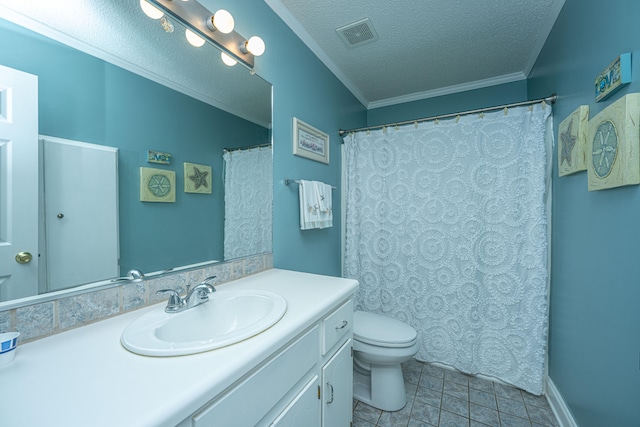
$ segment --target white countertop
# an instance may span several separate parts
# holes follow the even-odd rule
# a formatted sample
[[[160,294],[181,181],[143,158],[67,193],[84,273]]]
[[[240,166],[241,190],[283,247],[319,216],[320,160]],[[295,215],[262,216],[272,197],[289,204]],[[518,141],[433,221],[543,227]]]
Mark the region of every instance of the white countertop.
[[[287,299],[287,312],[278,323],[259,335],[234,345],[194,355],[174,357],[149,357],[132,354],[120,345],[120,336],[128,324],[143,314],[167,303],[148,307],[19,346],[14,362],[0,367],[0,427],[108,426],[149,427],[175,426],[263,361],[267,357],[309,327],[332,307],[350,297],[358,286],[354,280],[274,269],[221,285],[218,289],[264,289],[278,293]]]

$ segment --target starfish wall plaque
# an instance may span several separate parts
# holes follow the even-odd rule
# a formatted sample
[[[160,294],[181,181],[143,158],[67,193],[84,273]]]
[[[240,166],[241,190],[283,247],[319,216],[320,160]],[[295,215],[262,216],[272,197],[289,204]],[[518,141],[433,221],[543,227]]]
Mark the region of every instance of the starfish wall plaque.
[[[209,166],[184,162],[184,189],[185,193],[189,193],[212,194],[212,168]]]
[[[570,114],[560,124],[558,128],[558,170],[559,176],[569,175],[587,169],[585,150],[587,144],[588,132],[589,105],[584,105],[579,107]]]

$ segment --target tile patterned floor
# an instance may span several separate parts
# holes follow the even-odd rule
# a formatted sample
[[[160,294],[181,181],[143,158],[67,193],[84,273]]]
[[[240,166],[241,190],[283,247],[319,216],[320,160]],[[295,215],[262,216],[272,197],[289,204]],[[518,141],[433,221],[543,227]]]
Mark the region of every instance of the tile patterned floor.
[[[354,399],[353,427],[540,427],[559,427],[555,417],[545,397],[533,395],[514,387],[496,383],[413,360],[403,363],[403,370],[407,392],[407,404],[402,410],[395,412],[384,412]]]

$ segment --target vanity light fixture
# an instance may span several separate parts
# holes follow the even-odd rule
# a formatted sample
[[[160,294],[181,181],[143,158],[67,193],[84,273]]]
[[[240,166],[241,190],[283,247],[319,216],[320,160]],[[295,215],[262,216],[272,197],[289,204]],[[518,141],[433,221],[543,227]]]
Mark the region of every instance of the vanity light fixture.
[[[203,38],[193,32],[189,28],[185,29],[185,36],[187,40],[192,46],[196,47],[200,47],[204,45],[205,44],[205,40]]]
[[[196,0],[183,1],[167,0],[140,0],[140,5],[144,13],[152,19],[161,19],[168,22],[167,18],[172,18],[178,21],[186,28],[185,35],[190,44],[196,47],[203,46],[207,41],[220,50],[222,59],[225,64],[231,66],[240,62],[253,71],[255,57],[263,54],[265,50],[265,43],[260,37],[256,36],[246,39],[234,31],[234,19],[228,11],[221,9],[213,14]]]
[[[255,56],[260,56],[264,53],[265,49],[265,43],[260,37],[256,36],[252,36],[250,39],[240,46],[240,48],[243,52],[252,54]]]
[[[233,17],[229,12],[223,9],[220,9],[213,15],[209,17],[206,21],[207,28],[209,28],[212,32],[217,30],[225,34],[229,34],[233,31],[235,24]]]
[[[145,14],[146,15],[150,18],[155,20],[159,19],[164,16],[164,12],[163,12],[145,0],[140,0],[139,2],[141,8]]]
[[[221,52],[221,59],[225,65],[229,66],[233,66],[237,64],[237,61],[228,55],[224,52]]]

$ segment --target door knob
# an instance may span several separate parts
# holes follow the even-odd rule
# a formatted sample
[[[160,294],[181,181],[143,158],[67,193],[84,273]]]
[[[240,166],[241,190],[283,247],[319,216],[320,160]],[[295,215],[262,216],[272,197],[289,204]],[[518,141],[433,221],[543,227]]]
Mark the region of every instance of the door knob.
[[[30,262],[32,259],[32,254],[28,252],[19,252],[15,257],[16,261],[21,264],[25,264]]]

